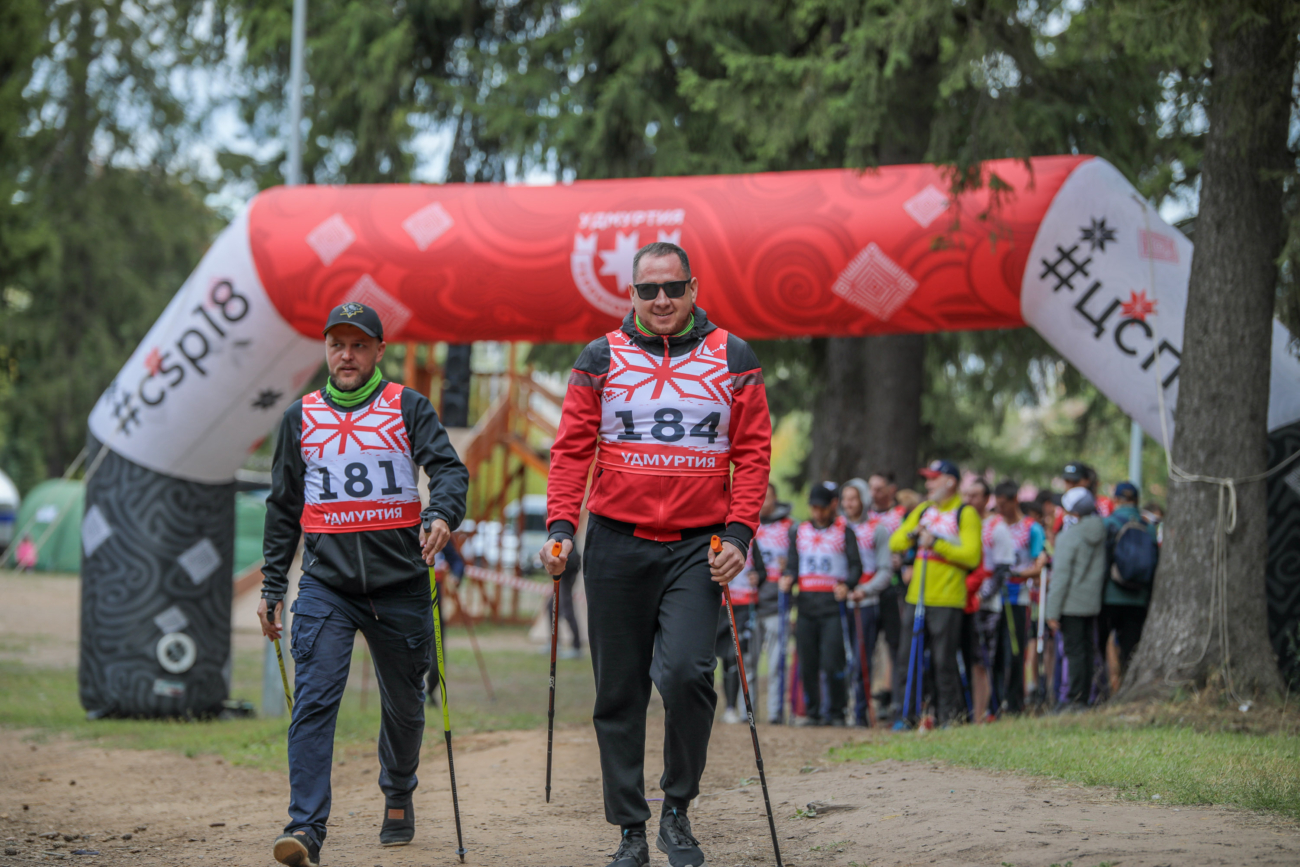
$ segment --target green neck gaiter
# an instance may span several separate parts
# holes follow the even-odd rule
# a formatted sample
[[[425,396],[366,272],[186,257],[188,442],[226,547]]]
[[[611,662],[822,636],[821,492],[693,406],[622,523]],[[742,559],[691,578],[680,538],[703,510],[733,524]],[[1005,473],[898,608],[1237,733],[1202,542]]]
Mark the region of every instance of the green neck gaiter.
[[[634,315],[634,319],[635,327],[643,334],[647,336],[658,337],[665,336],[657,334],[651,331],[640,322],[639,317]],[[687,323],[683,330],[670,336],[683,336],[689,333],[693,329],[695,322],[693,311]]]
[[[332,402],[344,408],[351,408],[361,404],[368,400],[382,381],[382,376],[377,366],[369,381],[354,391],[340,391],[334,384],[331,378],[327,380],[325,390]]]

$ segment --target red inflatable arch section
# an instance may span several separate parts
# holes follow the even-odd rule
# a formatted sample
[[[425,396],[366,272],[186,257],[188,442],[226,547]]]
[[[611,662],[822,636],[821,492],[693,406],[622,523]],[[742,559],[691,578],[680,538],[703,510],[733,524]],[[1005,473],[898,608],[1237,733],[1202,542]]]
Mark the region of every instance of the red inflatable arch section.
[[[389,340],[584,342],[612,329],[630,307],[627,292],[634,250],[654,240],[672,240],[687,249],[701,286],[699,301],[715,322],[749,339],[1032,327],[1157,440],[1172,427],[1192,245],[1153,211],[1114,167],[1088,155],[988,162],[983,169],[995,185],[955,198],[945,173],[932,166],[584,182],[548,187],[481,185],[308,186],[264,191],[223,231],[94,408],[89,421],[92,450],[83,527],[81,700],[90,714],[172,715],[216,712],[229,690],[230,563],[233,555],[233,475],[318,368],[323,356],[321,328],[330,307],[352,299],[378,308]],[[1289,334],[1275,325],[1269,430],[1300,430],[1300,366],[1286,350]]]

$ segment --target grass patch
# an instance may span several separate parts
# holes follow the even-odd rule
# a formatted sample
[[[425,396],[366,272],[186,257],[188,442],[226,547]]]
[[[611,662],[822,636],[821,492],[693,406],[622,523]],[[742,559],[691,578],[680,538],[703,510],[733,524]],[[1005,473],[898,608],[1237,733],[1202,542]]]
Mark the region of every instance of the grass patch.
[[[834,758],[846,761],[917,760],[941,761],[973,768],[1007,770],[1049,777],[1080,784],[1115,788],[1118,798],[1184,805],[1215,804],[1272,812],[1300,821],[1300,738],[1288,732],[1246,734],[1237,732],[1200,730],[1189,725],[1156,724],[1113,714],[1098,713],[1078,716],[1007,720],[994,725],[965,726],[918,735],[891,736],[831,750]]]
[[[214,754],[231,763],[267,769],[282,769],[286,763],[287,717],[204,721],[86,719],[78,700],[76,670],[30,666],[0,661],[0,725],[29,729],[36,740],[62,733],[106,747],[170,750],[188,755]],[[496,702],[488,701],[471,650],[449,649],[447,655],[450,704],[454,734],[545,726],[548,693],[549,657],[525,650],[485,651],[486,662],[496,694]],[[361,651],[357,651],[339,714],[335,739],[336,755],[373,751],[379,728],[379,695],[372,673],[364,711],[361,706]],[[594,692],[589,660],[560,661],[557,670],[556,724],[589,723]],[[238,652],[232,672],[232,697],[260,701],[261,654],[254,652]],[[441,743],[441,709],[426,707],[427,746],[437,748]]]

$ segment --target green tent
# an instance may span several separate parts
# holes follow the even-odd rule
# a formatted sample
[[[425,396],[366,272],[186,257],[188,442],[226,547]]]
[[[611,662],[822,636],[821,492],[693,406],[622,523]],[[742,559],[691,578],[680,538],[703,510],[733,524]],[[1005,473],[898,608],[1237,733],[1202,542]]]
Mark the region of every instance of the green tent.
[[[84,482],[56,479],[45,481],[33,489],[22,502],[15,521],[15,533],[29,535],[38,546],[37,571],[64,572],[76,573],[80,571],[81,535],[84,505]],[[266,510],[264,496],[240,492],[235,497],[236,529],[234,571],[237,575],[261,561],[263,530]],[[12,549],[5,567],[15,567],[15,557]],[[14,550],[21,535],[15,535]]]
[[[234,574],[238,576],[251,566],[261,562],[263,553],[263,534],[266,510],[265,501],[265,494],[238,492],[235,497],[236,526],[234,560]]]
[[[80,536],[84,505],[84,482],[71,480],[53,479],[41,483],[31,490],[23,500],[15,521],[15,550],[23,535],[29,535],[38,548],[37,571],[77,573],[80,568],[81,544]],[[12,549],[6,566],[12,568],[14,564],[14,553]]]

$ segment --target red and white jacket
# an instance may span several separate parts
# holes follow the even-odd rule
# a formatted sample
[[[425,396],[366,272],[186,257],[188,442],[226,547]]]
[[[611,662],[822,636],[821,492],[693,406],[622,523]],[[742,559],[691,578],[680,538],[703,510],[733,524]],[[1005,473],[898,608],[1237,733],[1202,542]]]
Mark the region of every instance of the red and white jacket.
[[[572,369],[558,433],[552,449],[548,486],[548,528],[553,538],[572,537],[586,493],[586,507],[593,515],[623,525],[636,536],[657,541],[679,540],[685,531],[726,524],[721,535],[746,551],[757,526],[769,474],[771,427],[761,369],[751,348],[742,340],[712,325],[702,309],[695,307],[695,325],[687,335],[668,337],[639,333],[630,313],[620,329],[588,344]]]

